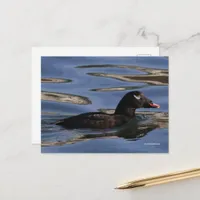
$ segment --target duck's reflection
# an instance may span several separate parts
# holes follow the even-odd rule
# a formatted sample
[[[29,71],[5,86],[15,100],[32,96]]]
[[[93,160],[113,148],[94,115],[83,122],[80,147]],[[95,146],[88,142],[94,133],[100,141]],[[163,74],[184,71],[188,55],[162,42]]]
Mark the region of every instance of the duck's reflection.
[[[65,140],[59,140],[51,142],[42,142],[41,146],[57,146],[73,144],[80,142],[82,142],[95,139],[109,139],[122,138],[126,140],[133,141],[135,141],[145,136],[150,132],[158,128],[167,128],[168,125],[167,120],[161,121],[150,120],[147,124],[147,120],[143,121],[145,122],[134,119],[135,120],[132,120],[124,126],[117,130],[112,130],[96,131],[98,130],[88,132],[86,131],[80,131],[78,135],[78,137],[75,133],[76,136],[69,139],[69,138]],[[70,134],[67,131],[66,134]]]

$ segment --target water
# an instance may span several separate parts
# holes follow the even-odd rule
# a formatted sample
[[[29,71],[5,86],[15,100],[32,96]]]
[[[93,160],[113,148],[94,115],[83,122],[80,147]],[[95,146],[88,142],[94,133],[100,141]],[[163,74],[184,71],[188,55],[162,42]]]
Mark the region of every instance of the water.
[[[164,57],[69,57],[42,57],[42,81],[41,85],[42,89],[42,123],[41,121],[42,130],[41,134],[42,144],[41,151],[44,153],[83,153],[81,152],[90,153],[168,153],[168,58]],[[161,106],[159,109],[137,109],[136,118],[132,120],[122,127],[108,130],[80,130],[67,130],[54,124],[57,120],[86,112],[92,112],[101,111],[109,113],[113,112],[123,95],[127,92],[137,90],[141,91],[149,98]]]

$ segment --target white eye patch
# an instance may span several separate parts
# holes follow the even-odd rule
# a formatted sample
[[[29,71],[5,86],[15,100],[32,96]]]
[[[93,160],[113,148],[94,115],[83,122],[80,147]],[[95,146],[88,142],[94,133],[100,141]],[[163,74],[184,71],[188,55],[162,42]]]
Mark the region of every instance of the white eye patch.
[[[141,96],[140,95],[138,96],[134,95],[134,97],[138,100],[140,100]]]

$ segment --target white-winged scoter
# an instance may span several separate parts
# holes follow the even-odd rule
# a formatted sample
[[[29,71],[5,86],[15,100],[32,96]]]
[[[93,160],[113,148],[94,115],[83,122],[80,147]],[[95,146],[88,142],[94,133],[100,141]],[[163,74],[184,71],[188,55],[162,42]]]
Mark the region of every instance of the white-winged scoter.
[[[55,124],[65,127],[67,129],[91,128],[94,129],[104,129],[118,127],[123,125],[129,121],[131,119],[135,117],[135,110],[138,108],[157,108],[161,107],[159,105],[154,103],[149,98],[145,97],[143,93],[139,91],[133,91],[126,94],[125,94],[118,104],[117,106],[114,114],[108,114],[101,112],[92,112],[80,114],[76,116],[69,117],[59,121]]]

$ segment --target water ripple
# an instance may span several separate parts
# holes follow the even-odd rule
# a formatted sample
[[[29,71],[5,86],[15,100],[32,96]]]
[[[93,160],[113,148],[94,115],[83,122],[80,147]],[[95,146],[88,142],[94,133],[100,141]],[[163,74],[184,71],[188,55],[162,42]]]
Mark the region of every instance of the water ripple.
[[[43,83],[65,83],[72,82],[72,80],[68,79],[53,78],[42,78],[41,81]]]
[[[142,85],[140,86],[133,86],[121,87],[117,87],[103,88],[90,89],[90,91],[104,92],[117,91],[132,90],[143,88],[148,86],[146,85]]]
[[[100,77],[111,78],[116,79],[121,81],[134,82],[139,82],[146,83],[152,85],[168,85],[168,75],[164,74],[160,75],[121,75],[115,74],[97,73],[87,73],[88,75]]]
[[[92,104],[91,100],[89,98],[77,95],[71,94],[58,93],[42,91],[42,95],[41,96],[42,100],[45,100],[59,102],[66,102],[70,103],[77,104],[85,105]]]

